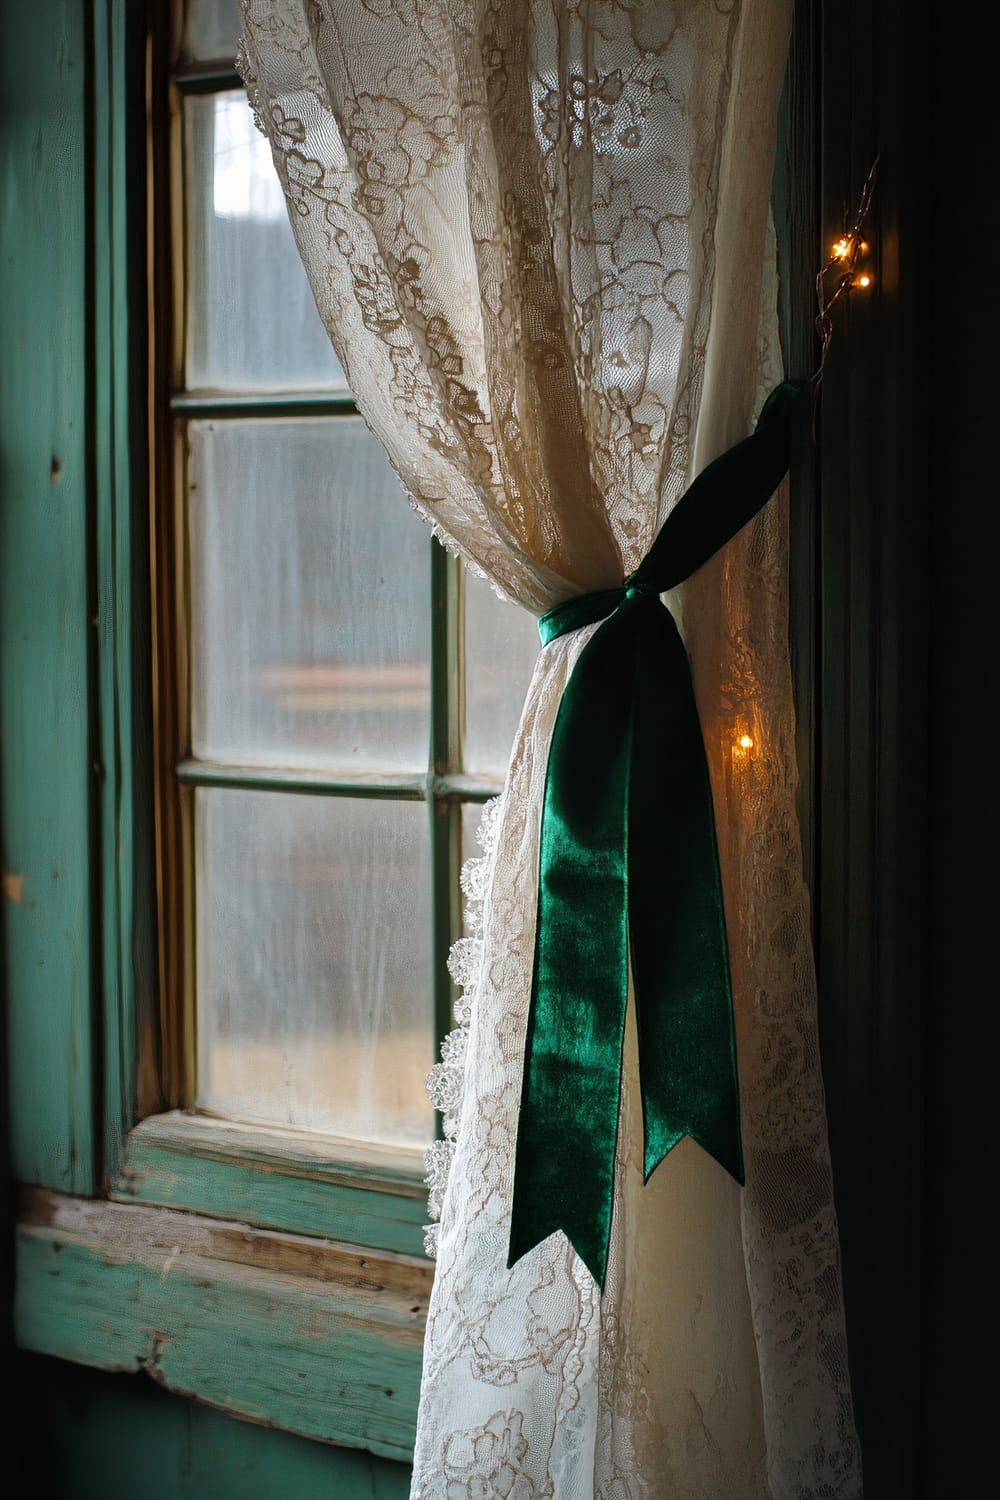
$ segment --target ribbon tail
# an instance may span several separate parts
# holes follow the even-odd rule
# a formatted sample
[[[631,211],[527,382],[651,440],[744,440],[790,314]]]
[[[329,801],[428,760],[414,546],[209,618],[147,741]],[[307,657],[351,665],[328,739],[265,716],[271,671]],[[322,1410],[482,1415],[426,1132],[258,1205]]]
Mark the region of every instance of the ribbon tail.
[[[535,957],[518,1130],[508,1267],[557,1229],[564,1232],[600,1287],[604,1284],[611,1224],[628,977],[628,932],[626,860],[628,776],[631,757],[633,682],[637,635],[634,616],[624,613],[610,617],[586,644],[567,685],[554,727],[547,772],[541,838]]]
[[[633,969],[644,1129],[644,1174],[646,1179],[679,1140],[689,1134],[740,1183],[744,1181],[735,1039],[723,902],[711,790],[687,655],[672,615],[657,605],[646,616],[638,654],[634,719],[628,884],[631,961]]]
[[[677,502],[642,564],[620,590],[605,590],[558,605],[538,622],[543,643],[598,619],[605,619],[579,656],[559,707],[547,769],[541,832],[535,957],[519,1118],[508,1267],[556,1230],[563,1231],[603,1288],[611,1226],[629,960],[634,973],[646,1179],[678,1141],[689,1134],[741,1183],[744,1179],[734,1024],[722,893],[710,783],[687,657],[674,620],[657,598],[700,567],[763,507],[787,468],[790,423],[806,388],[788,381],[769,396],[754,433],[711,463]]]

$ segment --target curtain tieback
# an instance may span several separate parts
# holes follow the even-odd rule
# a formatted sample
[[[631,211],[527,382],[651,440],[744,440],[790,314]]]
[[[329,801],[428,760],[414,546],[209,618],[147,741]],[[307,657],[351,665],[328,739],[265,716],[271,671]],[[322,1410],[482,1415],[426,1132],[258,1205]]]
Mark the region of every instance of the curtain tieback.
[[[710,783],[687,656],[675,620],[659,597],[695,572],[763,507],[787,470],[791,415],[805,386],[787,381],[771,392],[752,435],[720,456],[692,483],[666,520],[644,561],[621,587],[574,598],[547,612],[538,623],[543,645],[587,624],[604,620],[578,657],[558,711],[549,754],[542,816],[535,954],[519,1117],[508,1266],[560,1228],[603,1289],[610,1237],[629,964],[633,971],[644,1135],[644,1181],[680,1139],[689,1134],[742,1184],[744,1180],[735,1040],[725,923]]]

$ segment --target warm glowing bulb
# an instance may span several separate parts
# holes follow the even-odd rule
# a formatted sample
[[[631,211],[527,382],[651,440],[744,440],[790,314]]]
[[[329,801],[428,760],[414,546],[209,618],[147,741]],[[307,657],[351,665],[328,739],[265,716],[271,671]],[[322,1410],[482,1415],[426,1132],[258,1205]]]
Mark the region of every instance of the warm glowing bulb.
[[[837,259],[844,260],[850,255],[851,245],[849,238],[843,237],[833,245],[832,254]]]
[[[871,277],[866,274],[860,276],[858,279],[859,286],[863,288],[868,288],[871,284]]]
[[[753,740],[749,735],[745,734],[739,738],[739,746],[747,751],[753,747]]]

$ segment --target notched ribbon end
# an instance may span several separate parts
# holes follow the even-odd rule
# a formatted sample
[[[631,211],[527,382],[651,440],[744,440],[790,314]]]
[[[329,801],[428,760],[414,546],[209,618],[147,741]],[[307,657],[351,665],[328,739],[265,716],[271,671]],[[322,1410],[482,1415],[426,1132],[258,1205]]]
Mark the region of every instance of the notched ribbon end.
[[[685,1131],[678,1134],[665,1148],[646,1149],[643,1167],[643,1184],[647,1184],[658,1167],[681,1140],[690,1139],[704,1151],[741,1187],[746,1186],[745,1166],[740,1137],[723,1144],[715,1143],[694,1131]]]
[[[690,1139],[710,1156],[741,1187],[745,1187],[745,1167],[740,1136],[725,1142],[715,1141],[699,1132],[683,1130],[678,1132],[665,1144],[652,1145],[647,1142],[644,1153],[643,1174],[643,1185],[648,1184],[656,1169],[682,1140]]]
[[[725,923],[710,784],[687,658],[676,624],[656,599],[697,571],[763,508],[787,469],[791,418],[808,388],[787,380],[765,402],[754,433],[707,465],[679,499],[642,562],[618,587],[571,598],[543,615],[538,625],[543,646],[588,624],[603,622],[577,657],[555,721],[547,769],[540,844],[535,965],[527,1031],[508,1266],[560,1230],[603,1290],[610,1241],[629,947],[632,951],[645,1125],[644,1181],[687,1133],[741,1185],[745,1182]],[[548,1110],[552,1089],[527,1086],[537,1071],[577,1070],[582,1050],[593,1061],[593,1082],[566,1129],[568,1112]],[[567,1008],[576,1008],[574,1025],[564,1025]],[[566,941],[566,935],[583,932],[587,941]]]
[[[550,1228],[526,1235],[516,1235],[512,1231],[506,1268],[509,1272],[526,1255],[557,1233],[563,1235],[591,1276],[599,1290],[603,1291],[607,1267],[608,1243],[601,1247],[591,1243],[591,1236],[577,1233],[563,1225],[555,1225]]]

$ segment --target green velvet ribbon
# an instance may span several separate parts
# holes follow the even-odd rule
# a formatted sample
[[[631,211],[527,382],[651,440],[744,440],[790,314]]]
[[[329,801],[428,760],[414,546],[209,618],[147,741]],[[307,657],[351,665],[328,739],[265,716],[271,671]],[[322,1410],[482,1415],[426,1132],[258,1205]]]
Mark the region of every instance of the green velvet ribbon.
[[[724,914],[711,789],[687,656],[673,617],[658,597],[694,573],[762,508],[787,470],[790,417],[804,386],[787,381],[770,394],[752,436],[721,455],[694,481],[671,512],[643,562],[621,587],[575,598],[546,613],[538,624],[543,645],[586,624],[604,621],[581,652],[563,695],[550,746],[542,818],[535,953],[517,1141],[508,1267],[557,1229],[564,1232],[600,1287],[604,1287],[611,1221],[630,957],[633,975],[644,1135],[644,1180],[682,1137],[690,1135],[742,1184],[744,1178],[735,1041]]]

